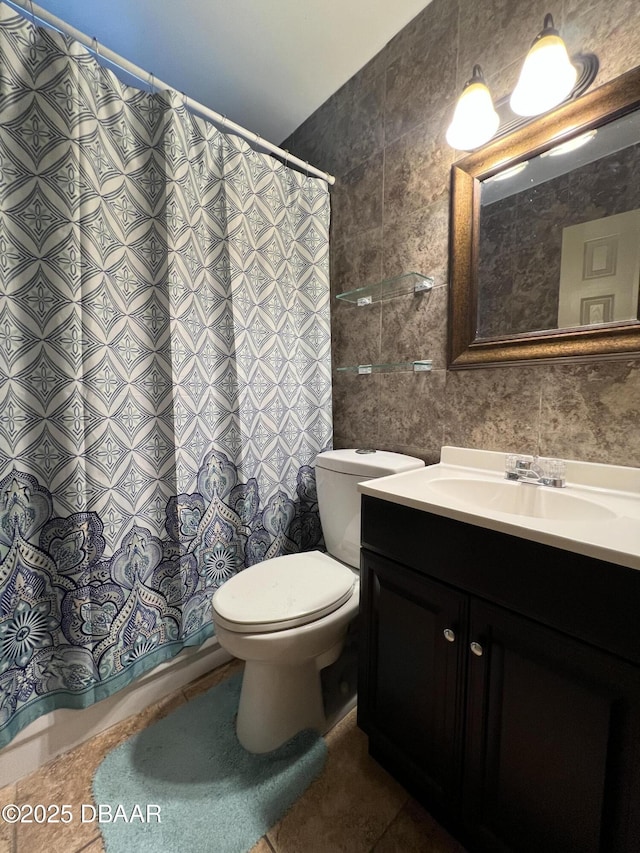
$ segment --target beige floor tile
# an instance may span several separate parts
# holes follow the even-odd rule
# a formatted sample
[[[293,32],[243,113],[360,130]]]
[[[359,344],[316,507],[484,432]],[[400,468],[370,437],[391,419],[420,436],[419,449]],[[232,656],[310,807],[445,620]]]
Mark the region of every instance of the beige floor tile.
[[[200,677],[184,687],[182,691],[187,701],[206,691],[237,672],[242,671],[244,663],[237,659],[233,659],[227,663]]]
[[[95,838],[98,831],[95,822],[81,822],[81,805],[93,803],[91,788],[92,778],[97,767],[109,751],[133,734],[165,716],[185,702],[182,692],[178,690],[172,695],[114,726],[46,765],[34,773],[17,783],[17,803],[70,805],[74,820],[68,823],[46,824],[16,824],[16,853],[72,853]]]
[[[373,848],[372,853],[420,853],[465,853],[464,849],[414,800],[410,800],[387,829],[382,837]]]
[[[14,847],[15,825],[4,822],[0,817],[0,853],[13,853]],[[16,785],[12,784],[0,789],[0,808],[16,802]]]
[[[395,853],[466,853],[382,768],[367,755],[367,737],[356,727],[356,715],[354,710],[326,736],[329,753],[323,774],[271,831],[254,846],[251,853]],[[189,699],[194,698],[241,669],[243,663],[233,660],[138,714],[120,723],[51,763],[25,779],[0,791],[0,806],[10,802],[71,804],[75,820],[70,824],[8,826],[0,821],[0,853],[106,853],[96,823],[82,824],[79,818],[81,804],[92,803],[91,783],[95,770],[106,754],[125,739],[162,718]]]
[[[105,853],[105,848],[103,843],[102,836],[98,836],[94,841],[87,846],[82,848],[78,853]]]
[[[273,849],[264,836],[259,841],[248,853],[273,853]]]
[[[327,737],[329,752],[324,771],[279,823],[266,834],[276,853],[368,853],[409,798],[405,790],[367,755],[367,737],[356,727],[354,710]]]

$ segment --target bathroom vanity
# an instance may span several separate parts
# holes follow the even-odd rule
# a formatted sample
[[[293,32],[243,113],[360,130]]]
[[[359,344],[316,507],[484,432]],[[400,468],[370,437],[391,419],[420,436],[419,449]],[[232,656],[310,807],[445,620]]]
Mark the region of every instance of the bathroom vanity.
[[[359,679],[359,724],[368,735],[371,754],[417,796],[470,850],[521,853],[634,853],[640,849],[640,471],[568,462],[566,487],[549,500],[543,487],[503,480],[504,454],[444,448],[441,465],[362,484],[361,618],[362,652]]]

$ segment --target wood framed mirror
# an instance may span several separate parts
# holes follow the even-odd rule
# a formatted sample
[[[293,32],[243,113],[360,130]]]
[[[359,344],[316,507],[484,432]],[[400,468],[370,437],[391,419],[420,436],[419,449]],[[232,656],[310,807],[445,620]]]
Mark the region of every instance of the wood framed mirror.
[[[499,365],[547,359],[580,360],[640,353],[640,66],[614,80],[466,156],[451,168],[449,366],[453,369]]]

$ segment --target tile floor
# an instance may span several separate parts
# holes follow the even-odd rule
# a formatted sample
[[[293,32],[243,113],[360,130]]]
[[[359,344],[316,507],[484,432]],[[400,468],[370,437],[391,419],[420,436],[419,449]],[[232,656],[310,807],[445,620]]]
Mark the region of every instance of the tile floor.
[[[368,754],[366,736],[356,727],[354,710],[327,735],[328,757],[322,774],[282,819],[256,845],[250,853],[466,853]],[[233,661],[204,676],[138,714],[125,720],[50,763],[17,783],[0,789],[0,808],[7,803],[69,803],[76,814],[81,803],[92,803],[91,782],[95,769],[110,750],[131,735],[165,716],[180,705],[213,686],[239,669],[240,663]],[[0,819],[0,853],[104,853],[102,838],[94,823],[55,824],[46,826],[35,824],[6,825]],[[162,853],[179,853],[175,851],[158,851]]]

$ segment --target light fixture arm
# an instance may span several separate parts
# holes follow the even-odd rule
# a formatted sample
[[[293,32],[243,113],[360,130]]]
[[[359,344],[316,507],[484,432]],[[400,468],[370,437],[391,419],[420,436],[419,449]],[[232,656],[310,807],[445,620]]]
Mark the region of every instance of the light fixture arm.
[[[552,35],[559,36],[559,31],[555,28],[553,19],[552,14],[548,13],[544,17],[543,27],[542,31],[536,36],[533,43],[548,35]]]

